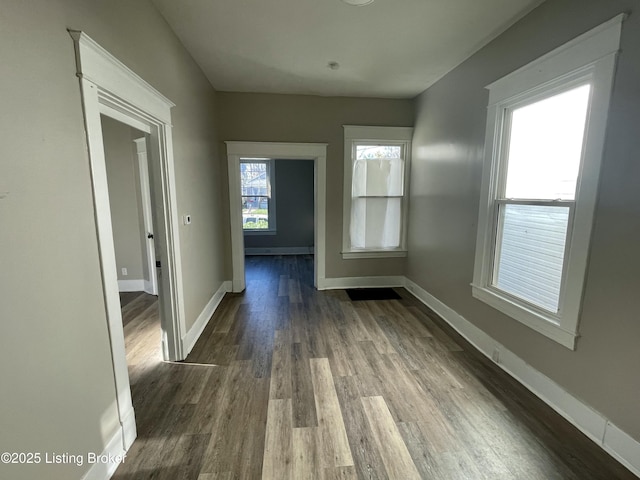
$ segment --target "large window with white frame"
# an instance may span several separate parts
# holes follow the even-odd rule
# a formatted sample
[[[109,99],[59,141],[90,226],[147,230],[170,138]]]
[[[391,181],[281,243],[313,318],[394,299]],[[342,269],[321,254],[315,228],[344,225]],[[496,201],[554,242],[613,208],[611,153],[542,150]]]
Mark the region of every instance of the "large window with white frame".
[[[604,143],[605,127],[623,16],[622,14],[487,87],[490,91],[481,203],[472,295],[569,348],[575,348],[591,230]]]
[[[343,236],[343,258],[362,258],[406,256],[406,220],[408,195],[407,182],[408,178],[412,127],[382,127],[344,126],[345,143],[344,213]]]
[[[240,171],[242,206],[243,230],[245,234],[272,234],[276,232],[275,204],[274,187],[275,180],[274,171],[274,161],[270,159],[240,159]]]

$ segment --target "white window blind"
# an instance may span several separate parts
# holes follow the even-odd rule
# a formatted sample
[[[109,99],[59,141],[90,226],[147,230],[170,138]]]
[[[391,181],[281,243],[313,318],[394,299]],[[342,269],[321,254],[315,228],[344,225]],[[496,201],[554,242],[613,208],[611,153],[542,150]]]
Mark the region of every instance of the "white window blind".
[[[569,218],[569,207],[503,204],[500,209],[498,248],[496,259],[497,267],[493,285],[500,289],[552,312],[558,311],[567,229]]]

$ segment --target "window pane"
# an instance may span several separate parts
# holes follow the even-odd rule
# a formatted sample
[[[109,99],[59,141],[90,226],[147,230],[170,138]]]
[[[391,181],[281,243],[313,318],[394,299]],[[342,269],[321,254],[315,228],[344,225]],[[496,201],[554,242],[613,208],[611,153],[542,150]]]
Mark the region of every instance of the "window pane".
[[[353,248],[360,248],[383,249],[398,248],[400,244],[401,214],[401,198],[354,198],[352,204],[351,227],[351,242]]]
[[[508,165],[505,197],[525,199],[574,199],[578,174],[581,160],[586,118],[590,92],[590,85],[584,85],[512,111],[508,156]]]
[[[251,196],[252,197],[242,196],[242,206],[243,228],[247,230],[260,229],[269,229],[269,198],[265,197]]]
[[[360,160],[384,158],[391,159],[400,159],[402,154],[402,147],[398,145],[397,146],[391,145],[356,145],[356,159]]]
[[[240,166],[241,178],[241,195],[246,196],[270,196],[270,190],[268,182],[267,167],[267,162],[241,162]]]
[[[404,163],[403,160],[399,159],[379,159],[357,160],[354,163],[352,181],[352,191],[354,197],[363,196],[403,196]]]
[[[570,207],[518,205],[507,204],[500,207],[500,236],[497,240],[497,263],[494,277],[494,284],[497,288],[530,302],[554,313],[558,311],[565,246]]]

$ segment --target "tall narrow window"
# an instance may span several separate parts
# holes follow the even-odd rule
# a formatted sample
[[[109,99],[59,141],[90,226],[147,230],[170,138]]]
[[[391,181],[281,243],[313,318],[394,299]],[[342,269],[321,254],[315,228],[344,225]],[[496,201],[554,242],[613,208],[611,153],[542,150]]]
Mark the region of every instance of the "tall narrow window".
[[[384,256],[402,256],[406,254],[405,240],[407,200],[407,179],[412,129],[400,127],[365,127],[345,126],[345,188],[343,257],[350,258]]]
[[[485,161],[472,292],[474,296],[524,324],[570,348],[575,348],[580,310],[605,132],[606,119],[623,16],[619,16],[487,87],[490,91],[485,150]]]
[[[273,172],[273,160],[267,159],[240,159],[240,170],[242,205],[243,231],[248,232],[264,233],[275,231],[275,214],[273,190],[274,177]]]
[[[506,176],[503,187],[497,193],[498,218],[493,283],[497,288],[554,314],[558,312],[568,233],[575,206],[576,188],[582,156],[586,118],[588,109],[591,86],[587,83],[526,105],[507,109],[504,129],[507,135],[505,154],[501,164]]]

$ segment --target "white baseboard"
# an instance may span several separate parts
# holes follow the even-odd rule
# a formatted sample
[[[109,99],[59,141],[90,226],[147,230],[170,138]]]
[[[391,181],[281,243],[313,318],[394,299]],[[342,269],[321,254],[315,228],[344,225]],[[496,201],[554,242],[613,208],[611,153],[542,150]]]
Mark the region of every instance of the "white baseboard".
[[[481,352],[542,400],[635,474],[640,477],[640,443],[613,424],[605,417],[572,395],[552,380],[541,373],[449,307],[408,278],[405,278],[405,288],[438,315]]]
[[[640,443],[612,423],[607,422],[603,444],[603,448],[611,455],[624,465],[637,476],[640,477]]]
[[[145,291],[145,283],[144,279],[136,279],[132,280],[118,280],[118,284],[119,292],[136,292],[141,291],[139,292]]]
[[[122,428],[116,431],[100,454],[112,460],[113,461],[101,462],[97,462],[93,463],[87,472],[82,478],[82,480],[107,480],[111,478],[120,464],[122,463],[119,459],[126,461],[126,452],[123,446],[123,437]],[[86,457],[84,459],[88,461]]]
[[[405,277],[401,276],[372,276],[370,277],[344,277],[319,279],[318,290],[343,289],[348,288],[365,288],[388,287],[401,287],[405,285]]]
[[[157,292],[153,292],[153,286],[151,282],[151,281],[145,279],[144,282],[144,290],[142,290],[146,293],[154,295],[157,295]]]
[[[188,332],[182,337],[183,346],[183,350],[185,358],[191,351],[193,347],[207,325],[213,314],[224,297],[225,293],[232,291],[232,281],[224,281],[209,301]]]
[[[137,431],[134,410],[132,405],[128,411],[122,413],[122,441],[124,448],[127,452],[135,440],[137,436]]]
[[[245,255],[289,255],[314,254],[314,247],[313,246],[309,247],[285,247],[251,248],[245,247]]]

